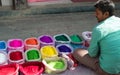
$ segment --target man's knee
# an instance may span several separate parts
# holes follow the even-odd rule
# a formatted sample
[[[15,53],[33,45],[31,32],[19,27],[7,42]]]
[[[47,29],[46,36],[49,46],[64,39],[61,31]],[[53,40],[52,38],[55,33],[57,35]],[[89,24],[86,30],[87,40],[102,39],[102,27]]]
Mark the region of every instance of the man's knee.
[[[83,49],[76,49],[78,50],[74,50],[73,55],[75,56],[79,56],[83,57],[84,55],[88,54],[88,51]]]

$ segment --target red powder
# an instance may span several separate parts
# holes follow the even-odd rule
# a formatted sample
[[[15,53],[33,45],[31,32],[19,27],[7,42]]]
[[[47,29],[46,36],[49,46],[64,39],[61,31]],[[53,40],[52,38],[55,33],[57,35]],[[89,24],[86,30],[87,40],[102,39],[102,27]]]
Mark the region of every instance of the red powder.
[[[32,74],[30,75],[34,74],[37,74],[39,71],[39,66],[26,66],[28,67],[24,67],[24,72],[25,70],[26,74]]]
[[[26,42],[26,44],[31,45],[37,45],[38,43],[36,39],[28,39]]]
[[[11,52],[10,55],[10,59],[13,60],[18,60],[23,59],[22,52],[18,51],[14,52]]]
[[[0,66],[0,75],[17,75],[18,71],[18,66],[20,65],[14,64],[7,64],[9,65],[4,65]]]
[[[14,73],[16,69],[13,67],[8,67],[4,68],[1,68],[0,71],[0,75],[9,75]]]

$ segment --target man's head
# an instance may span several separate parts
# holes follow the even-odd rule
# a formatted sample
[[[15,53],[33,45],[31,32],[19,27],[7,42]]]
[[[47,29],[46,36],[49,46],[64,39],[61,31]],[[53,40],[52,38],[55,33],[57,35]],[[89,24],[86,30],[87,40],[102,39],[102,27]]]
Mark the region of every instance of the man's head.
[[[95,4],[94,6],[96,9],[95,8],[96,12],[96,17],[98,21],[99,22],[100,22],[113,15],[114,15],[114,12],[115,6],[112,0],[98,0]]]

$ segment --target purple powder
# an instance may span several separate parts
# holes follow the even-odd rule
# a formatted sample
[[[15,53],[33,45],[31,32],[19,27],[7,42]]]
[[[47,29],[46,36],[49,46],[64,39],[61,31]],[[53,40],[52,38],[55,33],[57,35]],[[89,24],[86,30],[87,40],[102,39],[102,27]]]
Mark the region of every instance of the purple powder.
[[[59,46],[58,49],[60,52],[71,52],[71,48],[67,47],[69,46],[61,45],[63,46]]]
[[[41,41],[47,43],[52,43],[53,41],[51,37],[47,36],[44,36],[40,38]]]

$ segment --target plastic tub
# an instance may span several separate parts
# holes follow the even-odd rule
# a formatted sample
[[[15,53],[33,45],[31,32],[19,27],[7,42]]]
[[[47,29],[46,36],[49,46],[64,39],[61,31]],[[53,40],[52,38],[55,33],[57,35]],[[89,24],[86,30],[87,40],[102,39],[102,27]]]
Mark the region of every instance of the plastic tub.
[[[8,52],[10,50],[22,50],[23,52],[24,48],[24,43],[22,39],[9,39],[7,43],[8,48]]]
[[[46,58],[57,57],[58,55],[58,53],[55,47],[53,46],[45,46],[43,47],[42,47],[40,51],[42,56],[42,59]]]
[[[0,51],[4,51],[7,52],[7,46],[5,41],[0,41]]]
[[[8,52],[8,59],[9,63],[14,63],[21,64],[25,62],[25,59],[24,52],[20,50],[12,50]]]
[[[19,74],[18,70],[19,72],[19,65],[17,64],[10,64],[6,65],[0,66],[0,75],[18,75]]]
[[[55,45],[56,46],[60,44],[70,44],[71,40],[67,34],[56,34],[58,35],[54,35]]]
[[[34,48],[30,49],[25,51],[25,58],[27,62],[36,61],[40,61],[41,60],[41,56],[39,50]]]
[[[82,36],[84,39],[85,40],[89,42],[90,42],[92,33],[93,32],[87,31],[83,32],[82,31]]]
[[[60,54],[65,53],[63,54],[68,54],[73,52],[73,49],[70,45],[66,44],[59,44],[61,45],[57,45],[56,48]]]
[[[25,45],[25,50],[27,50],[31,48],[35,48],[39,49],[40,48],[40,44],[37,38],[33,37],[25,39],[24,43]]]
[[[67,68],[67,62],[64,58],[60,57],[54,57],[52,58],[46,58],[42,61],[45,66],[45,72],[49,74],[52,73],[59,73],[65,71]]]
[[[3,51],[0,51],[0,65],[7,65],[8,64],[7,53]]]
[[[43,71],[44,73],[45,68],[44,64],[41,62],[25,62],[27,63],[20,64],[20,75],[42,75]]]
[[[48,35],[42,35],[38,37],[38,41],[40,41],[40,47],[41,47],[45,46],[50,45],[54,46],[55,45],[55,41],[54,41],[52,36]]]

